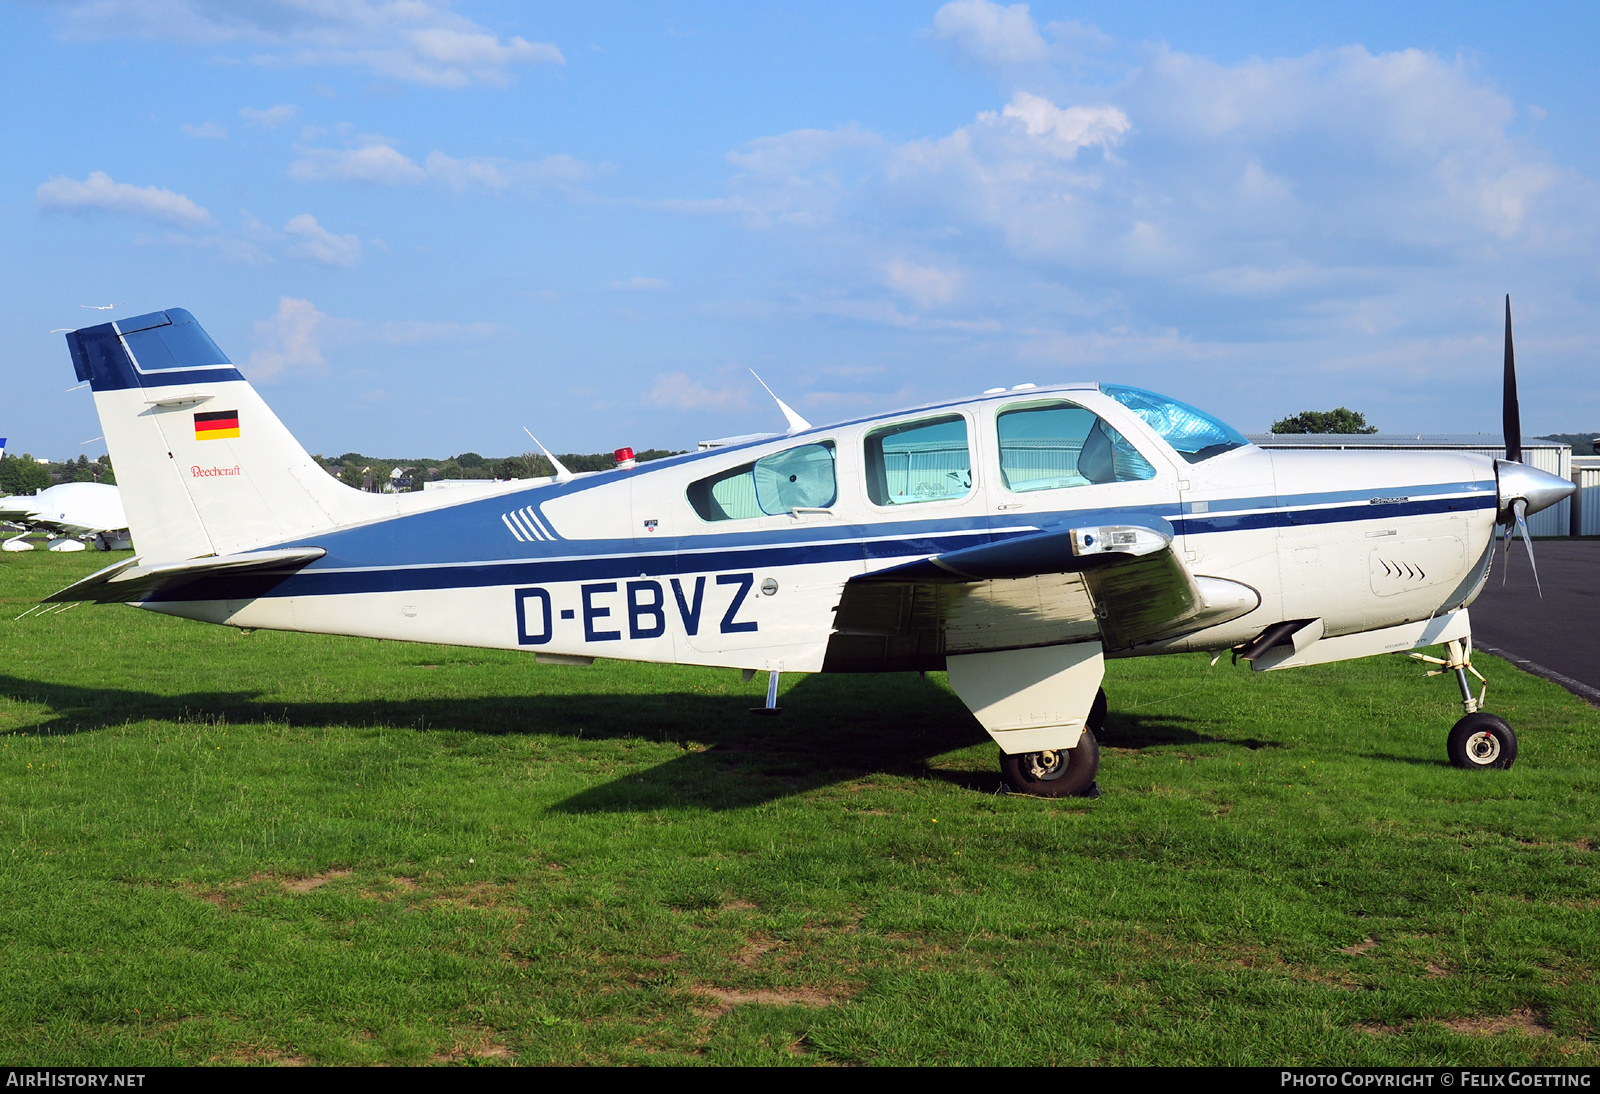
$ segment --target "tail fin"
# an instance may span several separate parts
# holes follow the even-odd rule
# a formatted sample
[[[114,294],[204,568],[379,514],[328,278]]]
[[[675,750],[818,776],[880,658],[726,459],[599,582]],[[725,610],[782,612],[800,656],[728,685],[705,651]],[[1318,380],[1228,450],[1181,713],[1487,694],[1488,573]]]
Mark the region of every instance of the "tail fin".
[[[352,523],[394,514],[394,500],[351,489],[330,477],[305,451],[187,311],[172,309],[73,331],[66,336],[79,380],[91,385],[136,548],[143,557],[156,562],[228,554],[294,540]]]

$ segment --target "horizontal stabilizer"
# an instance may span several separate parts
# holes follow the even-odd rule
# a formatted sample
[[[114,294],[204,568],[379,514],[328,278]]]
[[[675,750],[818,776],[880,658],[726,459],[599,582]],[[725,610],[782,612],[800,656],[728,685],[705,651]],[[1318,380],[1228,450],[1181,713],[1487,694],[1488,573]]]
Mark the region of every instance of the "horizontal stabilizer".
[[[46,598],[45,603],[84,601],[96,603],[132,603],[202,578],[224,574],[228,576],[277,572],[287,575],[324,556],[327,552],[321,547],[301,547],[198,558],[180,562],[146,566],[140,565],[138,556],[107,567]]]

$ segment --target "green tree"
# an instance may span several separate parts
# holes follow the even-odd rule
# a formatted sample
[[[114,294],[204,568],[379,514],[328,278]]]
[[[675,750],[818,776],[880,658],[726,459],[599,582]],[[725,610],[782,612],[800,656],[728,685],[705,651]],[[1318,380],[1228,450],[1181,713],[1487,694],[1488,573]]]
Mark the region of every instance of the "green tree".
[[[386,485],[390,483],[390,478],[393,465],[387,461],[373,460],[369,465],[373,492],[383,492]]]
[[[0,495],[21,494],[31,494],[52,485],[53,479],[45,466],[40,464],[27,452],[20,457],[8,455],[0,457]]]
[[[1363,414],[1342,406],[1330,411],[1304,411],[1296,415],[1275,422],[1270,429],[1273,434],[1373,434],[1379,432],[1377,427],[1368,425]]]

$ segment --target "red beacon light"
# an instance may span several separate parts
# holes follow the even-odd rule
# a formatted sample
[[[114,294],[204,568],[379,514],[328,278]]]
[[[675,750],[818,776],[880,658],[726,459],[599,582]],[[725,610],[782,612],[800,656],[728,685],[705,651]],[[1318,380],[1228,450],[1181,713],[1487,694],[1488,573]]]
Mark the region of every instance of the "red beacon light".
[[[634,450],[630,447],[625,447],[615,450],[614,455],[618,469],[629,469],[634,467],[636,463]]]

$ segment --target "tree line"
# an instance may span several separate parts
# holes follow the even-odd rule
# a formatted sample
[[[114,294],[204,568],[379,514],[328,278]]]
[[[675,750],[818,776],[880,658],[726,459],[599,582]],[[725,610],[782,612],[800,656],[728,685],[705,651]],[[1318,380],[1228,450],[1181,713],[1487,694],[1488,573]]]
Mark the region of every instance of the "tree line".
[[[31,494],[65,482],[97,482],[114,485],[116,481],[109,456],[103,455],[92,461],[85,456],[57,463],[41,464],[29,452],[18,456],[7,454],[0,457],[0,496],[19,494]]]
[[[396,492],[422,490],[427,482],[444,479],[510,480],[553,476],[555,468],[541,452],[494,458],[469,451],[446,458],[395,459],[371,457],[350,451],[332,459],[320,454],[312,456],[323,469],[348,486],[380,493],[387,483]],[[601,471],[615,468],[616,460],[612,453],[564,453],[556,456],[569,471]],[[641,463],[682,453],[673,450],[649,449],[636,454],[635,459]]]
[[[1342,406],[1329,411],[1307,410],[1275,422],[1270,429],[1273,434],[1376,434],[1379,428],[1368,424],[1363,413]],[[1597,455],[1594,443],[1600,436],[1600,431],[1584,433],[1570,433],[1545,435],[1534,439],[1555,441],[1569,445],[1574,456]]]

